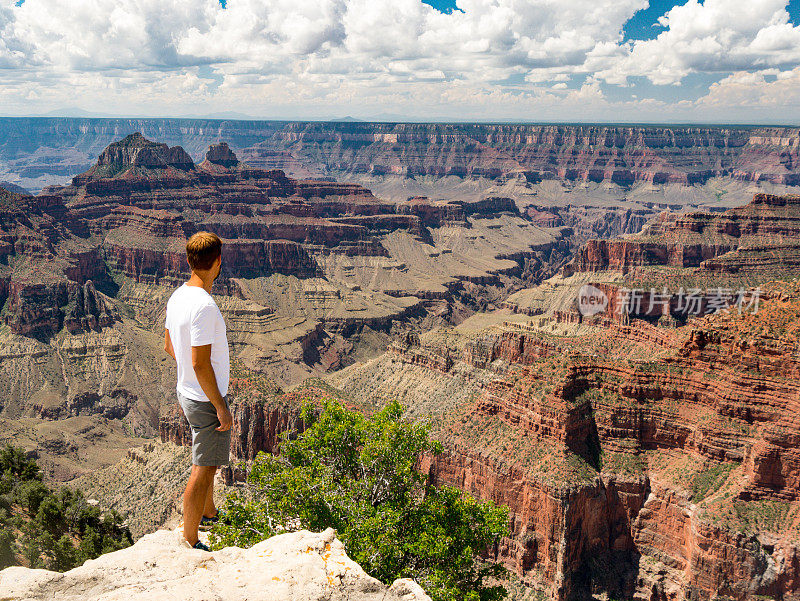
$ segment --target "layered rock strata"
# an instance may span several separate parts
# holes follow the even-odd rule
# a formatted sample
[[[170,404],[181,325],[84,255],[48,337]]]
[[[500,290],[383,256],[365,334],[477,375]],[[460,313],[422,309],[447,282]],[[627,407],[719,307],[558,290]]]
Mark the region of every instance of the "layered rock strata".
[[[666,213],[640,233],[622,239],[589,241],[577,254],[573,267],[575,271],[601,271],[610,270],[627,272],[637,267],[665,266],[683,268],[699,268],[705,271],[733,273],[761,269],[790,269],[796,267],[796,261],[789,260],[798,254],[798,241],[800,237],[800,196],[789,195],[783,196],[757,194],[748,205],[720,213],[690,213],[686,214]],[[740,250],[748,255],[747,259],[727,254]],[[759,253],[764,260],[760,262],[754,259]]]
[[[473,203],[419,200],[398,204],[382,202],[361,186],[322,181],[289,180],[281,171],[265,171],[248,167],[223,143],[212,147],[202,163],[196,167],[180,148],[150,142],[138,133],[109,146],[92,169],[74,178],[71,186],[47,191],[64,198],[74,214],[88,222],[93,234],[104,237],[103,254],[116,271],[136,280],[150,283],[173,282],[187,271],[181,259],[183,239],[200,228],[215,231],[226,241],[225,276],[250,278],[271,273],[308,277],[321,273],[312,258],[318,253],[329,254],[387,256],[379,238],[397,231],[431,240],[428,229],[454,225],[469,228],[468,217],[496,217],[502,214],[519,215],[511,199],[493,198]],[[525,244],[515,251],[525,251]]]
[[[795,166],[800,142],[797,130],[780,128],[756,130],[724,128],[500,125],[304,123],[292,123],[278,130],[270,140],[257,146],[290,151],[295,156],[321,163],[330,171],[366,172],[376,175],[395,174],[415,176],[499,177],[521,172],[530,181],[545,178],[592,181],[607,181],[626,186],[634,182],[696,184],[717,176],[794,185],[800,182]]]
[[[610,297],[616,288],[633,284],[618,272],[579,271],[550,280],[527,296],[549,309],[534,318],[504,310],[475,315],[458,326],[420,336],[410,333],[399,338],[382,357],[347,368],[330,378],[351,402],[368,407],[389,398],[403,398],[410,418],[432,419],[434,435],[445,443],[445,454],[420,461],[434,483],[455,485],[480,497],[508,505],[512,515],[512,536],[492,551],[494,558],[507,564],[527,582],[555,599],[582,599],[596,594],[645,600],[800,598],[800,497],[800,482],[797,336],[800,329],[800,289],[796,283],[768,282],[769,270],[753,271],[761,293],[760,304],[748,307],[722,306],[679,327],[666,319],[643,321],[630,314],[625,320],[604,316],[584,318],[574,309],[578,287],[594,281]],[[748,207],[714,215],[690,215],[656,224],[657,244],[695,242],[708,249],[722,234],[738,241],[734,249],[757,248],[769,238],[788,248],[799,238],[793,226],[796,197],[756,197]],[[698,284],[715,274],[701,262],[674,266],[681,277],[695,277]],[[656,263],[628,273],[638,277],[665,266]],[[730,222],[741,228],[733,237]]]
[[[737,599],[796,598],[800,592],[796,537],[798,515],[797,410],[798,389],[791,377],[798,369],[795,334],[800,320],[800,291],[794,286],[767,299],[757,315],[720,314],[699,319],[674,331],[637,321],[626,327],[611,320],[572,336],[546,334],[547,317],[521,327],[512,321],[466,339],[461,353],[454,356],[452,339],[446,344],[408,340],[397,344],[384,359],[346,369],[333,379],[356,399],[402,397],[416,413],[435,415],[436,436],[445,442],[446,454],[422,461],[433,482],[455,485],[478,496],[506,504],[511,510],[513,536],[496,550],[496,557],[556,599],[577,599],[600,593],[634,599],[710,599],[722,595]],[[445,377],[471,385],[476,391],[453,406]],[[396,379],[409,365],[412,378]]]
[[[445,442],[446,453],[420,462],[433,483],[455,485],[477,496],[509,506],[513,535],[494,549],[493,556],[554,599],[581,599],[593,594],[652,600],[711,599],[721,595],[744,600],[766,596],[793,600],[800,592],[800,550],[795,541],[800,517],[797,401],[800,391],[792,378],[800,369],[795,352],[800,321],[800,288],[777,286],[757,314],[719,314],[698,319],[681,329],[664,329],[639,321],[626,326],[610,320],[583,328],[578,335],[547,334],[550,318],[508,321],[471,333],[470,319],[448,336],[409,334],[398,340],[384,357],[345,370],[333,378],[353,403],[368,405],[382,398],[404,398],[411,415],[433,419],[434,436]],[[235,409],[234,454],[244,460],[259,450],[275,452],[276,432],[302,427],[290,402],[255,410],[246,403]],[[299,396],[316,399],[332,394],[331,389],[308,389]],[[176,439],[174,421],[164,421],[161,438]]]
[[[85,170],[96,155],[123,133],[138,131],[183,147],[199,160],[208,146],[224,139],[252,165],[266,169],[282,169],[300,177],[321,176],[339,172],[377,176],[483,178],[517,178],[529,183],[545,178],[580,181],[599,181],[628,186],[631,182],[695,184],[720,175],[732,180],[798,185],[798,130],[794,128],[688,127],[573,125],[326,123],[184,119],[155,119],[5,118],[0,121],[0,137],[6,141],[0,153],[0,174],[30,189],[39,189],[45,184]]]
[[[800,497],[800,481],[797,335],[800,330],[800,289],[796,283],[768,282],[763,260],[751,274],[761,293],[759,306],[718,306],[715,313],[689,319],[683,327],[664,319],[643,321],[630,314],[624,320],[607,316],[584,318],[575,308],[577,289],[590,282],[609,295],[662,268],[670,252],[688,257],[680,245],[697,245],[699,257],[714,257],[715,246],[730,242],[732,255],[770,242],[791,248],[799,237],[794,225],[797,197],[757,196],[749,206],[715,215],[695,214],[660,221],[643,234],[609,244],[609,248],[646,243],[671,250],[623,275],[618,263],[595,261],[597,269],[564,274],[517,298],[516,303],[529,302],[532,319],[517,307],[475,315],[456,327],[420,335],[404,334],[381,357],[345,369],[329,378],[350,402],[369,408],[389,398],[403,398],[412,419],[432,419],[434,436],[445,442],[445,454],[420,460],[433,483],[451,485],[510,507],[512,536],[492,551],[492,557],[507,564],[527,582],[555,599],[583,599],[596,594],[646,600],[800,598]],[[700,259],[673,266],[676,275],[703,284],[716,273]],[[284,410],[282,427],[292,427]],[[274,444],[263,443],[260,449],[274,451]]]

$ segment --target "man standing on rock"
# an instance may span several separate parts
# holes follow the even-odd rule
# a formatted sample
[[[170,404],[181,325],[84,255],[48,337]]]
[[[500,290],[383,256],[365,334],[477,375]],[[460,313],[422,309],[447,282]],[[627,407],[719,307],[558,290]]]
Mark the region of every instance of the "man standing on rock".
[[[177,362],[177,398],[192,430],[192,471],[184,494],[183,509],[185,539],[194,548],[209,551],[208,547],[199,540],[198,531],[201,524],[210,525],[219,519],[213,500],[213,482],[217,467],[229,463],[231,415],[226,397],[229,381],[229,351],[224,320],[210,293],[213,283],[221,271],[221,240],[216,234],[199,231],[188,240],[186,248],[191,277],[173,293],[167,304],[165,327],[165,349]]]

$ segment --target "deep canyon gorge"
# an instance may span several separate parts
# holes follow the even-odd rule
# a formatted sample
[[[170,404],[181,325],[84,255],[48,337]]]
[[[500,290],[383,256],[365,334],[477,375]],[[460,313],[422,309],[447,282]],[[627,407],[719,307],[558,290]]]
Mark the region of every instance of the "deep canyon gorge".
[[[428,420],[446,452],[419,461],[434,483],[450,484],[510,508],[512,533],[488,554],[509,567],[525,591],[554,599],[800,599],[800,399],[797,344],[800,325],[800,132],[797,128],[340,123],[30,118],[0,121],[0,259],[0,441],[13,440],[40,458],[49,479],[72,482],[122,511],[151,511],[137,526],[137,537],[173,516],[181,474],[170,461],[184,461],[189,429],[175,403],[173,366],[161,350],[165,299],[186,276],[184,239],[198,230],[214,231],[224,240],[223,273],[213,290],[228,327],[233,363],[233,456],[246,464],[260,451],[275,451],[281,432],[300,427],[301,402],[331,397],[368,412],[398,398],[412,420]],[[609,298],[608,310],[595,316],[581,313],[577,300],[586,285]],[[697,290],[698,315],[688,316],[679,290]],[[735,292],[758,290],[758,306],[735,307]],[[643,293],[635,307],[620,311],[621,299],[633,289]],[[243,479],[242,467],[222,473],[230,487]],[[710,310],[723,289],[728,296],[727,311]],[[132,470],[134,486],[122,491],[120,474]]]

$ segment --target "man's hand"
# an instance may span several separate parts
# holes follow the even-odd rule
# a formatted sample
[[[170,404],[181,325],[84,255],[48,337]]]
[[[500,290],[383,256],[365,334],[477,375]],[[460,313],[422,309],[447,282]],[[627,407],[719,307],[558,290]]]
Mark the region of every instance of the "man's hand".
[[[229,430],[232,426],[232,415],[227,407],[223,406],[223,407],[217,409],[217,417],[220,422],[220,426],[214,429],[221,432]]]

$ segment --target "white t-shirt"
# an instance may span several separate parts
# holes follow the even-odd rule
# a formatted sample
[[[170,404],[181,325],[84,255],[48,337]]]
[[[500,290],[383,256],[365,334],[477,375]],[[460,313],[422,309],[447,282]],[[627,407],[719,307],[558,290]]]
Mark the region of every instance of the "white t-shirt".
[[[224,397],[228,392],[230,364],[226,327],[220,311],[211,295],[202,288],[184,284],[171,295],[167,304],[165,326],[169,333],[177,363],[177,391],[185,397],[194,400],[211,402],[197,380],[192,364],[191,347],[211,344],[211,362],[220,393]]]

